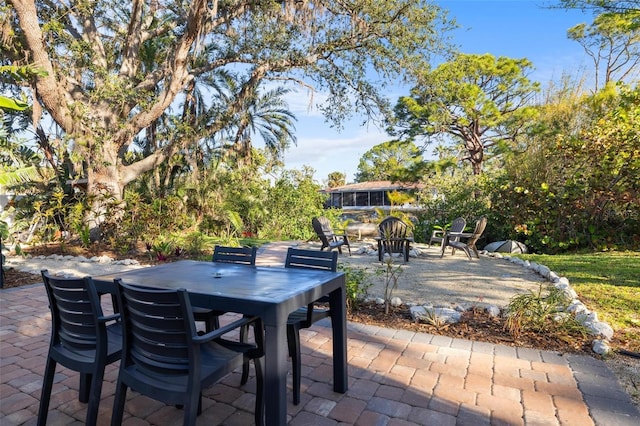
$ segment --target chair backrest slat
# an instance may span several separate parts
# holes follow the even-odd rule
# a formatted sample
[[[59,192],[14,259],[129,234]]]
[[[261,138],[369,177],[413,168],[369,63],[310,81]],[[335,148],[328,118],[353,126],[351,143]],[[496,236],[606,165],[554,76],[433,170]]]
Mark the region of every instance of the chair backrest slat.
[[[475,228],[473,234],[467,242],[469,246],[475,245],[475,244],[480,238],[485,229],[487,223],[487,219],[484,215],[477,220]]]
[[[216,262],[233,263],[252,265],[255,265],[257,249],[256,247],[232,247],[215,245],[212,261]]]
[[[319,251],[290,248],[289,247],[285,263],[285,267],[290,268],[301,268],[326,270],[335,272],[337,269],[337,263],[338,253],[334,251],[325,252]]]
[[[60,278],[49,275],[47,271],[42,271],[43,280],[49,300],[52,313],[52,322],[54,339],[59,339],[62,345],[78,350],[95,350],[97,342],[97,327],[95,318],[102,315],[102,310],[96,300],[92,300],[87,287],[87,282],[82,278]]]
[[[145,289],[128,285],[118,282],[119,300],[124,324],[126,353],[132,357],[124,362],[134,362],[143,367],[162,374],[187,374],[191,360],[192,336],[196,329],[192,329],[193,318],[187,318],[183,313],[191,313],[191,308],[185,306],[188,297],[185,290],[171,290]]]
[[[459,233],[463,232],[466,226],[466,221],[463,217],[461,217],[455,218],[450,227],[449,232],[454,233]]]
[[[312,226],[317,236],[322,243],[324,247],[329,246],[330,243],[329,238],[331,238],[333,234],[329,223],[327,219],[323,217],[318,218],[314,217],[312,220]]]
[[[398,253],[403,251],[405,243],[404,239],[407,237],[408,232],[408,228],[407,224],[397,217],[389,216],[382,220],[378,227],[379,232],[379,236],[385,249],[385,252],[390,253]]]

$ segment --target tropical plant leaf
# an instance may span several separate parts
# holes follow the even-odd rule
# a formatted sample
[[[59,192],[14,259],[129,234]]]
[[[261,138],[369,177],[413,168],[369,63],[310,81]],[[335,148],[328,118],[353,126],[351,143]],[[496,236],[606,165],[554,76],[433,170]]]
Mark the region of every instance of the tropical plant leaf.
[[[29,104],[17,100],[2,96],[0,96],[0,109],[7,110],[22,111],[28,108]]]
[[[9,171],[0,171],[0,186],[9,186],[27,182],[40,179],[36,166],[31,166]]]

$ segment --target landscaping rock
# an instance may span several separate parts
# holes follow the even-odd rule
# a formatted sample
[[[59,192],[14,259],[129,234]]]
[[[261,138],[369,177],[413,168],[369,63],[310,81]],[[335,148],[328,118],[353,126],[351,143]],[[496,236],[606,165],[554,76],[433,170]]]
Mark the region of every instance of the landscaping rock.
[[[607,340],[611,340],[613,336],[614,332],[613,330],[606,322],[587,322],[584,324],[590,334],[596,336],[601,337]]]
[[[593,341],[592,349],[594,353],[601,355],[606,355],[610,353],[611,351],[610,347],[607,341],[598,339]]]
[[[414,306],[410,308],[411,317],[415,321],[424,321],[430,319],[437,319],[447,323],[456,323],[460,321],[461,317],[461,313],[455,309],[439,307],[425,306]]]

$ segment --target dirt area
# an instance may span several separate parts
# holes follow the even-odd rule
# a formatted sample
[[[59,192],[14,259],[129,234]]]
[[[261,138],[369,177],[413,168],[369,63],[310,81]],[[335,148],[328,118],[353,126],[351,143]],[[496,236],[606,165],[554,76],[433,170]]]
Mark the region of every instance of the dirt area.
[[[461,293],[474,305],[479,305],[479,301],[493,303],[506,297],[500,292],[521,292],[538,287],[541,281],[537,276],[521,271],[521,266],[516,270],[493,259],[480,259],[486,263],[479,269],[477,261],[468,261],[465,257],[445,259],[442,263],[434,253],[424,252],[424,259],[412,259],[408,265],[404,265],[403,276],[404,282],[412,281],[423,283],[418,286],[405,285],[398,293],[404,301],[409,301],[408,294],[414,299],[430,299],[436,297],[428,291],[436,291],[446,296],[443,300],[464,303],[455,291],[456,286],[464,289]],[[471,309],[466,311],[460,323],[438,326],[413,322],[406,306],[392,307],[389,314],[385,315],[382,307],[373,303],[366,303],[348,313],[350,321],[403,329],[490,343],[594,356],[589,338],[561,339],[557,336],[526,332],[514,339],[505,330],[504,318],[491,317],[482,309]],[[616,353],[605,360],[636,405],[640,407],[640,359]],[[62,253],[59,245],[34,247],[28,251],[31,255],[66,254],[89,257],[106,255],[114,259],[133,258],[144,264],[152,264],[158,262],[142,250],[124,255],[113,252],[106,247],[95,246],[91,251],[79,247],[67,245]],[[40,275],[9,269],[5,271],[4,288],[42,282]],[[375,257],[342,255],[340,260],[356,267],[379,268],[380,264]],[[614,339],[612,347],[624,350],[624,345]],[[372,288],[372,292],[380,291],[380,285],[378,281]],[[486,281],[480,290],[477,284]],[[444,287],[439,289],[437,283],[443,283]],[[423,285],[428,278],[430,285]],[[476,287],[480,293],[474,295]],[[500,286],[494,286],[497,279]],[[170,260],[178,260],[175,256]]]

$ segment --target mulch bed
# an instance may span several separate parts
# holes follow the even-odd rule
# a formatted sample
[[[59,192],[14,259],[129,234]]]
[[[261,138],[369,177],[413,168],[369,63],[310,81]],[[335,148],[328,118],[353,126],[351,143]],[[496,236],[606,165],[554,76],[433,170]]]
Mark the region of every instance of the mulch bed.
[[[593,355],[589,338],[576,337],[566,341],[556,336],[523,331],[517,338],[510,336],[505,327],[505,319],[501,317],[493,317],[483,310],[471,310],[464,312],[459,323],[442,325],[437,326],[413,321],[406,306],[390,307],[390,313],[385,315],[383,306],[372,303],[366,303],[350,311],[348,315],[350,321],[418,332],[422,332],[456,338],[493,343],[517,347],[522,347],[553,351],[564,353],[579,353]]]

